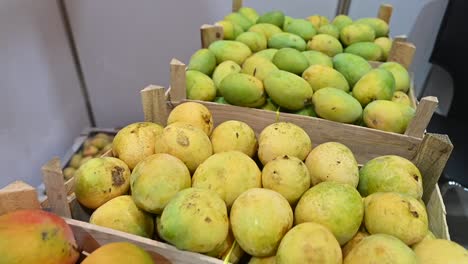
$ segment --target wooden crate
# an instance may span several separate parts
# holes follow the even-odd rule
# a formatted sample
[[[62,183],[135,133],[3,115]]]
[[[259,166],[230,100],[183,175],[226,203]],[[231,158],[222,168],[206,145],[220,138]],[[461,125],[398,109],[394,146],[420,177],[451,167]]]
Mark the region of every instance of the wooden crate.
[[[448,136],[428,133],[423,138],[407,137],[402,138],[396,134],[387,135],[371,129],[357,127],[354,131],[355,126],[342,126],[330,121],[318,119],[314,121],[309,120],[303,121],[300,116],[290,115],[287,119],[304,128],[310,136],[314,146],[322,142],[331,141],[338,141],[343,142],[343,137],[353,144],[353,151],[357,159],[362,163],[385,152],[376,142],[392,140],[387,146],[396,145],[391,149],[397,154],[411,159],[420,170],[423,176],[423,184],[424,192],[423,199],[427,207],[430,230],[439,238],[450,239],[445,216],[445,209],[437,182],[449,157],[453,147]],[[179,250],[168,244],[86,223],[89,219],[91,211],[83,207],[78,203],[74,194],[74,181],[64,182],[59,158],[54,158],[43,166],[42,170],[46,187],[49,194],[48,200],[42,204],[44,208],[64,217],[73,230],[80,247],[86,254],[105,244],[118,241],[129,241],[147,249],[159,263],[223,263],[223,261],[200,254]],[[210,103],[206,103],[213,115],[214,120],[217,124],[229,119],[239,120],[248,123],[258,135],[265,126],[277,120],[284,121],[285,116],[281,114],[278,118],[277,113],[259,110],[254,114],[246,108]],[[141,91],[141,95],[145,121],[155,122],[165,125],[168,112],[176,105],[184,100],[177,103],[167,99],[168,94],[164,87],[151,85]],[[20,208],[38,206],[37,202],[31,202],[31,195],[21,198],[21,193],[13,192],[8,188],[7,192],[0,190],[0,205],[5,201],[11,201],[13,196],[16,201],[15,206],[9,206],[6,211],[13,210],[16,205]],[[345,137],[349,132],[354,137]]]

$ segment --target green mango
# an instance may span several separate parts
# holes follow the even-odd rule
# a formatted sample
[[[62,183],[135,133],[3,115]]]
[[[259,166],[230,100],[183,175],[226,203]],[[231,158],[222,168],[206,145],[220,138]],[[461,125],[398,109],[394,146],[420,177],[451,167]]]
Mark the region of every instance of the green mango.
[[[298,35],[306,41],[310,40],[314,36],[317,34],[316,30],[312,24],[312,23],[303,19],[293,19],[289,24],[284,27],[284,31]]]
[[[277,66],[267,59],[264,58],[260,56],[250,56],[252,57],[247,58],[243,65],[242,66],[242,73],[245,73],[255,77],[260,80],[263,81],[266,76],[271,72],[277,70],[278,70]]]
[[[241,71],[241,67],[237,64],[235,62],[231,61],[228,60],[223,62],[216,67],[213,73],[212,78],[213,81],[215,85],[217,91],[217,95],[221,95],[220,90],[220,85],[223,79],[227,76],[233,73],[238,73]]]
[[[318,64],[320,65],[327,66],[333,68],[333,63],[331,58],[325,54],[321,52],[317,51],[309,50],[307,51],[303,51],[302,53],[306,58],[308,61],[310,66]]]
[[[335,26],[332,24],[326,24],[328,25],[323,25],[323,26],[319,28],[318,33],[321,34],[326,34],[331,36],[337,39],[339,38],[339,29]]]
[[[377,100],[368,104],[365,108],[363,114],[364,123],[365,123],[367,127],[373,128],[385,131],[403,134],[406,130],[407,126],[414,116],[415,111],[412,107],[402,104],[391,101],[385,100]]]
[[[295,19],[289,16],[285,16],[285,17],[284,21],[283,26],[282,28],[284,29]]]
[[[273,61],[272,60],[274,56],[278,50],[279,49],[275,49],[271,48],[270,49],[266,49],[258,52],[253,55],[253,56],[257,56],[262,57],[269,60],[269,61]]]
[[[306,42],[300,37],[296,35],[291,33],[284,32],[282,33],[278,33],[273,35],[268,41],[268,47],[271,48],[281,49],[282,48],[294,48],[300,51],[304,51],[306,48]]]
[[[267,45],[267,41],[264,35],[260,33],[254,32],[244,32],[237,37],[236,40],[245,44],[249,47],[252,52],[258,52],[258,51],[266,49]]]
[[[344,27],[340,32],[340,39],[343,44],[347,46],[357,42],[370,42],[374,41],[375,37],[375,33],[373,28],[370,26],[366,24],[360,23],[354,23]]]
[[[216,89],[214,83],[210,77],[198,71],[188,70],[186,73],[186,91],[188,99],[196,100],[209,101],[213,101],[216,95]]]
[[[278,27],[282,27],[284,23],[285,16],[283,12],[279,11],[271,11],[264,14],[258,18],[256,23],[267,23],[275,25]]]
[[[277,104],[281,107],[291,110],[299,110],[310,104],[313,93],[313,91],[309,84],[303,79],[296,75],[282,70],[278,70],[270,73],[264,80],[265,89],[270,98]]]
[[[282,32],[281,28],[278,27],[272,24],[265,23],[261,23],[259,24],[254,25],[247,31],[252,32],[257,32],[263,34],[266,38],[268,40],[275,34],[280,33]]]
[[[219,40],[210,44],[208,48],[216,57],[217,65],[225,61],[229,60],[233,61],[239,65],[243,63],[247,57],[249,57],[252,53],[248,46],[241,42],[226,40]]]
[[[238,11],[238,13],[242,14],[244,16],[248,19],[249,19],[251,23],[255,24],[259,16],[256,10],[250,7],[241,7]]]
[[[335,88],[340,89],[346,92],[349,91],[349,87],[348,83],[343,75],[339,72],[334,69],[327,66],[319,65],[312,65],[303,72],[302,76],[309,84],[315,92],[323,88],[327,87],[331,87]]]
[[[313,117],[317,117],[317,115],[312,105],[309,105],[304,108],[300,110],[294,112],[294,114],[302,115],[307,116]]]
[[[372,70],[372,66],[363,58],[359,56],[353,54],[345,53],[336,55],[333,59],[333,67],[343,75],[349,83],[350,87],[354,87],[355,83],[363,76],[367,73]]]
[[[228,15],[224,17],[224,20],[230,21],[235,24],[239,25],[243,30],[243,31],[247,31],[254,23],[251,22],[248,18],[243,15],[242,14],[233,12]]]
[[[383,54],[382,49],[378,45],[373,42],[360,42],[349,45],[344,51],[345,53],[349,53],[357,55],[362,57],[367,60],[376,61],[380,60],[382,58]]]
[[[396,62],[387,62],[380,65],[379,68],[387,70],[391,72],[395,80],[395,87],[396,91],[401,91],[406,93],[409,91],[410,85],[410,77],[408,72],[405,67],[404,67],[400,64]]]
[[[216,58],[215,56],[210,50],[206,49],[201,49],[197,51],[191,56],[188,66],[188,70],[194,70],[199,71],[209,76],[211,76],[212,73],[216,66]]]
[[[223,20],[215,23],[215,25],[217,25],[222,26],[223,30],[223,39],[226,40],[235,40],[237,36],[244,32],[242,28],[238,25],[233,23],[230,21]]]
[[[392,45],[392,41],[390,38],[384,37],[379,37],[374,40],[374,43],[378,45],[382,50],[382,54],[381,61],[387,61]]]
[[[225,77],[222,81],[220,85],[220,89],[221,93],[227,102],[234,105],[240,106],[253,107],[257,107],[262,106],[265,102],[265,91],[262,82],[256,78],[250,75],[242,73],[234,73]]]
[[[389,30],[389,25],[383,20],[379,18],[373,17],[369,17],[371,18],[362,18],[355,21],[355,23],[360,23],[368,25],[374,29],[376,38],[388,36]]]
[[[340,32],[344,27],[353,23],[353,21],[349,16],[345,15],[338,15],[333,19],[332,24],[337,27]]]
[[[413,105],[412,104],[411,100],[407,94],[401,91],[395,91],[395,92],[392,97],[391,101],[403,104],[409,106]]]
[[[373,69],[366,74],[357,82],[353,88],[353,96],[364,106],[375,100],[391,100],[392,97],[395,91],[395,80],[390,72],[386,70],[382,69]]]
[[[295,49],[291,48],[283,48],[278,50],[274,56],[272,61],[274,65],[275,65],[281,70],[287,71],[296,74],[301,75],[305,69],[308,69],[309,65],[307,58],[299,51]]]
[[[363,111],[361,106],[359,102],[354,98],[346,92],[342,90],[330,87],[326,87],[319,90],[313,95],[312,99],[315,111],[319,117],[329,120],[344,123],[352,123],[359,119]]]
[[[225,97],[216,97],[214,101],[215,102],[221,104],[230,104],[223,98]]]
[[[278,105],[271,100],[271,98],[268,98],[267,97],[266,102],[262,107],[261,105],[260,109],[272,111],[277,111],[278,109]]]
[[[307,49],[310,50],[314,50],[322,52],[331,57],[335,56],[336,54],[341,53],[343,52],[343,48],[340,42],[335,38],[329,35],[325,34],[319,34],[315,36],[307,43]]]

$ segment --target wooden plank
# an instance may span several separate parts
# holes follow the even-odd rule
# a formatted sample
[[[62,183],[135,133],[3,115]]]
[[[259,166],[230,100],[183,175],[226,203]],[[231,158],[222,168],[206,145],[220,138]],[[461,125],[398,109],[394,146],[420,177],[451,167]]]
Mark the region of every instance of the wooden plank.
[[[232,0],[232,12],[237,12],[242,6],[243,5],[243,1],[241,0]]]
[[[175,102],[179,102],[187,98],[186,93],[186,65],[180,61],[174,58],[173,58],[170,63],[170,86],[172,91],[170,94],[170,100]]]
[[[294,114],[280,113],[278,121],[291,122],[302,127],[309,135],[314,146],[325,142],[334,141],[338,141],[348,146],[353,152],[358,162],[362,164],[369,160],[378,156],[392,154],[401,156],[411,160],[415,158],[417,150],[422,139],[399,134],[382,131],[353,125],[340,123],[318,118],[308,117]],[[239,120],[244,122],[251,126],[257,134],[276,120],[277,116],[276,112],[250,108],[219,104],[211,102],[196,101],[208,107],[212,114],[216,125],[228,120]]]
[[[422,175],[424,192],[423,193],[423,199],[427,204],[437,183],[439,178],[443,171],[453,149],[453,146],[448,136],[439,134],[427,133],[424,138],[421,144],[416,157],[414,163],[419,169]]]
[[[201,39],[202,48],[208,48],[211,43],[218,40],[222,40],[223,38],[224,33],[223,31],[223,27],[219,25],[213,25],[205,24],[200,27]]]
[[[421,100],[417,106],[415,115],[409,124],[405,132],[405,135],[422,138],[436,108],[438,104],[438,99],[432,96],[428,96],[421,99]]]
[[[397,35],[399,36],[395,36],[393,40],[393,42],[398,42],[396,41],[405,42],[407,41],[407,35]]]
[[[0,189],[0,215],[18,210],[27,209],[39,209],[41,208],[36,190],[36,189],[22,181],[16,181]]]
[[[47,163],[41,168],[43,176],[43,180],[48,198],[47,198],[49,206],[52,212],[58,215],[65,217],[71,217],[71,213],[70,208],[68,204],[67,197],[67,191],[66,191],[64,179],[60,164],[60,159],[57,157],[55,157]]]
[[[388,24],[390,24],[390,22],[393,10],[393,6],[389,4],[381,4],[380,8],[379,9],[377,17],[383,20]]]
[[[432,193],[426,206],[428,215],[429,228],[437,238],[440,238],[450,240],[450,236],[448,227],[446,219],[446,209],[438,185],[436,185],[434,190]]]
[[[414,44],[408,42],[396,41],[398,42],[393,42],[387,61],[392,61],[397,62],[401,64],[408,70],[413,60],[416,48]]]
[[[414,90],[414,74],[412,73],[410,73],[410,87],[408,93],[408,95],[410,99],[411,103],[411,108],[412,106],[415,110],[417,107],[417,99]]]
[[[167,111],[165,95],[164,87],[160,86],[152,85],[147,86],[147,87],[140,91],[143,110],[144,116],[144,120],[147,122],[152,122],[160,124],[165,126],[167,119]]]
[[[223,261],[200,254],[180,250],[170,245],[146,238],[111,229],[94,225],[76,220],[65,218],[65,221],[70,225],[72,229],[78,244],[83,246],[83,250],[87,252],[92,252],[98,247],[109,243],[127,241],[139,246],[151,253],[156,260],[156,263],[169,263],[192,264],[206,263],[209,264],[223,264]]]

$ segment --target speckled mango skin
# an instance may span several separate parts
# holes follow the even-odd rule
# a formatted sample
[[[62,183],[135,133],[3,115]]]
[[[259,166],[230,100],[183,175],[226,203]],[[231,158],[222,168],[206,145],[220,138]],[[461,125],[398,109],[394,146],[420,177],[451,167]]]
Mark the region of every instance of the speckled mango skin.
[[[231,224],[234,236],[244,251],[255,257],[266,257],[274,255],[280,242],[283,237],[292,226],[293,222],[293,212],[287,200],[277,192],[267,189],[253,188],[241,194],[235,201],[231,209],[230,216]]]
[[[258,148],[258,144],[255,133],[251,127],[245,123],[240,121],[233,120],[229,120],[218,125],[214,130],[210,138],[213,148],[213,152],[216,153],[227,151],[233,151],[235,150],[240,151],[252,158],[256,153]]]
[[[343,264],[361,264],[384,263],[394,263],[417,264],[419,263],[414,252],[406,245],[403,242],[392,236],[384,234],[376,234],[363,238],[362,241],[353,248],[344,259]]]
[[[161,125],[149,122],[139,122],[128,125],[120,130],[114,138],[112,145],[113,156],[125,162],[131,170],[133,169],[139,161],[146,157],[155,153],[154,144],[157,137],[159,137],[162,132],[163,128]]]
[[[176,122],[165,127],[161,136],[156,140],[155,147],[157,153],[166,153],[176,157],[183,161],[192,174],[200,164],[212,155],[212,145],[206,133],[194,126],[186,123]]]
[[[81,166],[77,171],[75,175],[75,194],[79,203],[90,209],[95,209],[110,200],[116,197],[127,193],[130,186],[130,171],[127,165],[122,161],[113,157],[103,157],[101,158],[93,158]]]
[[[154,230],[154,220],[152,215],[137,207],[130,195],[123,195],[113,199],[104,204],[94,211],[90,218],[90,223],[100,226],[106,227],[144,237],[151,238]]]
[[[279,156],[287,155],[296,157],[301,160],[305,159],[310,151],[312,146],[312,143],[307,133],[300,127],[294,124],[286,122],[277,122],[268,126],[260,133],[259,140],[258,156],[263,165]]]
[[[146,158],[137,165],[132,172],[131,177],[131,182],[132,198],[139,208],[151,213],[160,214],[169,201],[178,191],[191,187],[191,180],[190,173],[185,164],[177,158],[168,154],[162,153],[158,153]]]
[[[295,223],[298,224],[306,222],[315,222],[323,225],[329,229],[334,235],[340,244],[343,245],[351,239],[358,231],[362,221],[364,212],[364,208],[361,197],[356,189],[347,184],[343,184],[334,182],[322,182],[309,189],[300,199],[295,209]]]
[[[223,243],[228,235],[229,223],[226,206],[223,200],[214,192],[209,190],[196,188],[188,188],[178,193],[169,203],[164,210],[157,222],[157,227],[159,235],[165,240],[182,250],[187,250],[195,252],[206,253],[212,251]]]
[[[228,151],[214,154],[202,163],[195,172],[192,178],[192,187],[211,190],[217,193],[224,201],[229,209],[230,208],[235,199],[242,193],[248,189],[261,187],[261,172],[255,162],[250,157],[243,153],[238,151]]]
[[[370,103],[364,108],[363,115],[363,119],[366,126],[372,128],[390,132],[399,133],[401,134],[405,132],[408,125],[414,116],[415,115],[415,111],[412,107],[391,101],[385,100],[377,100]]]
[[[105,264],[109,263],[116,264],[125,264],[129,263],[148,264],[154,264],[153,259],[150,254],[143,249],[133,244],[126,242],[113,242],[100,247],[94,251],[88,256],[84,260],[81,264]]]
[[[410,161],[404,158],[394,155],[388,155],[386,156],[380,156],[369,161],[360,169],[359,176],[360,179],[358,189],[362,196],[365,197],[373,193],[380,192],[396,192],[406,194],[418,199],[422,197],[423,191],[422,176],[418,168]]]
[[[79,254],[76,242],[71,229],[62,218],[50,213],[39,210],[21,210],[8,213],[0,216],[0,263],[11,264],[37,263],[48,264],[73,264],[78,260]]]
[[[280,244],[276,257],[276,264],[302,263],[319,264],[342,264],[342,255],[340,245],[331,232],[324,226],[317,223],[309,222],[297,225],[286,234]]]
[[[380,233],[394,236],[402,241],[407,245],[411,245],[420,241],[424,238],[428,230],[428,219],[426,210],[424,205],[413,197],[407,195],[391,192],[385,193],[375,193],[365,198],[364,203],[365,212],[364,223],[367,231],[371,234],[376,234]]]
[[[176,122],[182,122],[190,124],[201,129],[209,136],[213,129],[213,120],[212,115],[208,108],[203,105],[199,103],[193,102],[186,102],[175,107],[170,113],[167,120],[167,124],[169,125]]]

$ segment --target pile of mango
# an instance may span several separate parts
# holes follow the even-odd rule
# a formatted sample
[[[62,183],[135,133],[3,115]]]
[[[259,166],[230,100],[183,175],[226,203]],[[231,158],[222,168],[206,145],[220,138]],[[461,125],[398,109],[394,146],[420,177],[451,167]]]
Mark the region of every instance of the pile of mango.
[[[63,173],[65,180],[72,178],[79,167],[87,161],[93,158],[98,157],[109,151],[112,147],[113,136],[109,134],[103,133],[97,133],[96,135],[92,136],[85,140],[81,149],[71,157],[70,161],[64,169]]]
[[[154,264],[152,256],[143,249],[131,243],[125,242],[119,242],[109,243],[100,247],[92,252],[83,260],[79,260],[82,248],[78,246],[71,227],[60,217],[51,213],[40,210],[18,210],[0,216],[0,263],[5,264],[47,263],[50,264],[73,264],[77,263],[88,264],[126,264],[130,263],[147,264]],[[91,248],[88,244],[87,251]],[[93,246],[97,246],[95,240]]]
[[[408,92],[410,88],[410,77],[406,68],[395,62],[386,62],[373,69],[368,60],[385,60],[391,46],[391,41],[387,36],[389,27],[383,20],[376,18],[365,18],[354,21],[343,15],[337,16],[330,24],[324,16],[312,16],[306,19],[295,19],[285,16],[281,11],[273,11],[259,16],[253,8],[243,7],[236,13],[229,14],[224,20],[217,23],[223,27],[225,39],[213,42],[207,49],[200,49],[191,56],[186,73],[186,85],[187,97],[194,100],[213,101],[226,104],[319,117],[338,122],[360,125],[391,132],[403,133],[415,113]]]
[[[428,228],[428,216],[422,198],[424,177],[413,163],[399,156],[384,156],[369,160],[360,170],[351,149],[340,143],[330,142],[313,146],[311,138],[302,128],[292,123],[278,122],[265,127],[258,136],[248,124],[233,119],[214,126],[211,112],[204,105],[194,102],[186,102],[175,107],[168,117],[166,127],[148,122],[130,124],[118,132],[113,141],[113,157],[93,158],[81,166],[76,173],[75,194],[80,204],[92,210],[91,223],[149,238],[165,241],[180,249],[204,254],[236,263],[243,257],[251,256],[250,263],[362,263],[430,263],[466,263],[468,258],[467,250],[453,242],[435,238]]]

